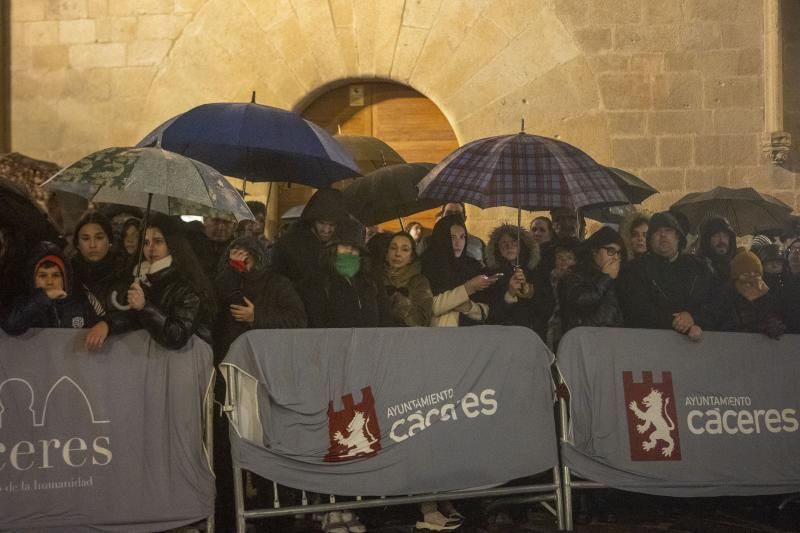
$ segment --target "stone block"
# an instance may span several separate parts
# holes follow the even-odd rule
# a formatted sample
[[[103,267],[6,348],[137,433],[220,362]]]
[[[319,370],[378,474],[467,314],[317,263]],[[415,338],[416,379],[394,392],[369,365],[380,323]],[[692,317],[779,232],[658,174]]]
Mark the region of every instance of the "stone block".
[[[626,24],[637,23],[641,21],[642,13],[642,0],[589,0],[588,5],[589,19],[592,25],[611,24]]]
[[[658,164],[662,167],[686,167],[692,165],[693,151],[693,145],[692,138],[688,136],[679,136],[675,137],[659,137],[657,142],[658,152]]]
[[[685,7],[688,20],[722,21],[731,19],[732,13],[732,4],[731,0],[685,0]],[[734,4],[733,8],[735,13],[736,6]]]
[[[18,46],[11,49],[11,72],[15,71],[24,70],[32,68],[32,47],[28,46]]]
[[[45,18],[52,20],[77,19],[82,19],[88,17],[87,0],[48,0],[45,9]]]
[[[12,4],[10,10],[10,17],[11,21],[40,21],[45,19],[45,7],[48,0],[25,0],[21,2],[17,1]]]
[[[87,0],[87,17],[93,19],[101,17],[108,17],[108,4],[109,0]]]
[[[705,76],[713,76],[722,77],[742,75],[757,75],[761,73],[761,66],[762,62],[760,49],[747,49],[743,50],[716,50],[697,53],[697,68]]]
[[[106,43],[112,41],[112,19],[109,17],[102,17],[94,19],[95,25],[95,40],[99,43]]]
[[[174,0],[114,0],[109,3],[109,14],[113,16],[129,16],[142,15],[165,14],[173,12],[175,8],[175,4]]]
[[[354,27],[336,27],[336,36],[346,71],[349,72],[355,72],[357,69],[357,54]],[[402,36],[402,30],[400,36]]]
[[[58,37],[58,21],[40,21],[38,22],[28,22],[24,23],[24,44],[31,47],[33,46],[54,45],[59,44]]]
[[[150,66],[145,67],[134,67],[116,68],[111,71],[110,90],[112,97],[143,97],[147,95],[148,90],[156,72],[156,67]]]
[[[722,47],[722,36],[719,23],[714,22],[696,22],[698,23],[677,26],[676,30],[677,42],[677,48],[684,50],[706,50],[718,48]]]
[[[442,2],[441,0],[409,0],[406,4],[403,14],[402,25],[414,28],[419,28],[430,29],[432,26],[439,12]]]
[[[395,79],[404,80],[408,80],[410,77],[423,46],[428,30],[424,28],[419,28],[402,26],[399,33],[397,45],[391,70],[391,77]]]
[[[656,73],[663,70],[664,54],[658,53],[650,53],[646,54],[635,54],[631,56],[630,70],[634,72],[639,72]]]
[[[57,110],[54,101],[39,98],[27,101],[16,101],[12,107],[12,116],[15,121],[38,122],[48,122],[52,124],[57,114]]]
[[[762,34],[759,28],[755,28],[751,25],[737,24],[721,24],[721,43],[724,48],[757,48],[761,46],[762,42]]]
[[[612,32],[610,27],[590,27],[577,30],[572,34],[585,54],[594,54],[607,51],[611,48],[612,42]]]
[[[110,93],[111,70],[107,68],[95,68],[84,70],[68,70],[66,77],[62,98],[73,98],[84,103],[95,102],[102,102],[108,100]]]
[[[606,73],[598,76],[597,81],[604,107],[609,110],[620,109],[632,110],[637,109],[649,109],[652,105],[650,77],[643,74],[614,74]]]
[[[41,46],[33,47],[32,54],[32,64],[34,69],[42,69],[53,70],[66,68],[69,64],[69,56],[68,47],[63,45],[50,45],[48,46]]]
[[[151,40],[149,41],[136,41],[129,44],[127,51],[127,66],[137,66],[156,65],[160,64],[173,44],[173,40]]]
[[[60,68],[51,70],[39,69],[29,69],[15,72],[11,81],[14,98],[14,102],[32,100],[40,98],[55,100],[61,97],[65,83],[67,69]]]
[[[630,55],[604,54],[587,56],[586,59],[592,72],[599,74],[605,72],[620,72],[629,71],[630,67]]]
[[[698,166],[719,166],[727,164],[722,155],[721,148],[721,136],[716,135],[714,136],[698,136],[694,138],[694,152],[695,164]]]
[[[700,107],[702,102],[702,80],[699,73],[694,72],[673,73],[655,76],[653,80],[653,104],[656,109],[695,109]]]
[[[10,22],[10,43],[12,48],[19,46],[24,46],[25,42],[25,28],[23,22]]]
[[[727,164],[737,166],[750,165],[754,165],[758,163],[760,148],[759,135],[723,135],[720,139],[720,151],[722,156]]]
[[[675,28],[670,25],[653,25],[649,26],[627,25],[623,25],[614,27],[613,44],[615,50],[621,52],[633,53],[642,52],[663,52],[675,48],[676,39]]]
[[[648,113],[647,123],[648,125],[648,133],[652,135],[698,134],[703,133],[705,126],[705,118],[704,114],[697,111],[657,111]]]
[[[501,0],[487,3],[486,7],[481,14],[481,16],[491,21],[501,29],[508,38],[512,39],[517,37],[521,32],[525,30],[533,19],[535,19],[542,10],[549,7],[543,2],[530,2],[530,0]]]
[[[654,138],[611,138],[611,149],[613,166],[621,168],[637,168],[654,167],[656,164],[656,142]]]
[[[704,83],[704,107],[709,108],[741,107],[750,108],[755,108],[762,105],[759,78],[754,76],[746,77],[720,78],[705,78]]]
[[[681,6],[674,0],[646,0],[644,3],[643,22],[646,24],[653,24],[676,23],[681,22],[683,17]]]
[[[557,17],[569,28],[577,28],[585,26],[589,22],[586,0],[560,0],[559,2],[555,2],[553,8]]]
[[[354,8],[352,0],[329,0],[329,7],[334,24],[335,27],[352,27],[354,23],[353,18],[353,12]]]
[[[714,132],[721,134],[754,133],[762,131],[764,124],[764,112],[760,109],[746,109],[735,108],[731,109],[717,109],[713,111],[714,121]]]
[[[669,52],[664,55],[664,70],[667,72],[682,72],[695,70],[696,57],[696,53],[690,51],[688,52]]]
[[[613,136],[633,136],[644,135],[646,130],[646,123],[647,117],[644,112],[634,112],[620,111],[618,112],[608,112],[606,115],[608,123],[609,134]]]
[[[114,42],[124,42],[122,43],[132,42],[136,40],[138,21],[137,17],[115,17],[111,19],[111,40]]]
[[[761,192],[765,192],[771,194],[778,190],[786,190],[794,192],[797,184],[797,174],[780,166],[766,165],[761,166],[741,167],[736,167],[732,169],[732,182],[740,185],[738,186],[750,186]]]
[[[80,20],[65,20],[59,21],[59,42],[62,44],[88,43],[95,42],[95,21],[90,19],[82,19]]]
[[[118,43],[82,44],[71,46],[69,52],[70,64],[73,68],[80,69],[100,67],[107,67],[124,66],[126,61],[126,45]]]
[[[700,168],[696,167],[686,168],[686,191],[703,191],[711,189],[718,186],[742,186],[731,183],[730,173],[731,171],[730,167],[706,167]]]
[[[669,169],[659,168],[647,168],[640,171],[639,176],[647,183],[658,190],[660,193],[681,192],[685,190],[685,170],[680,168],[673,168]]]
[[[160,15],[145,15],[138,17],[138,23],[136,35],[137,40],[146,40],[175,39],[182,31],[186,25],[191,19],[192,15],[188,14],[162,14]]]
[[[205,4],[207,0],[174,0],[174,13],[195,13]]]
[[[739,51],[739,60],[737,70],[737,74],[742,75],[760,75],[762,72],[763,59],[761,49],[744,49]]]

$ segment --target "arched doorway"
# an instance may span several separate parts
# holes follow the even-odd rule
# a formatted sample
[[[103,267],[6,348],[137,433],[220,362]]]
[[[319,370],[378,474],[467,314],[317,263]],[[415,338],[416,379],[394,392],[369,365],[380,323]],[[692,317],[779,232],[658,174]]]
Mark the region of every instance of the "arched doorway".
[[[389,82],[355,82],[331,90],[316,98],[300,112],[307,119],[318,124],[333,134],[369,136],[377,137],[387,143],[408,162],[428,162],[437,163],[458,147],[457,138],[445,116],[433,102],[420,93],[406,86]],[[304,186],[281,184],[279,188],[278,213],[283,213],[291,207],[304,204],[314,191]],[[405,222],[418,221],[426,228],[432,228],[437,210],[430,210],[408,218]],[[399,230],[399,222],[394,221],[381,225],[387,230]]]

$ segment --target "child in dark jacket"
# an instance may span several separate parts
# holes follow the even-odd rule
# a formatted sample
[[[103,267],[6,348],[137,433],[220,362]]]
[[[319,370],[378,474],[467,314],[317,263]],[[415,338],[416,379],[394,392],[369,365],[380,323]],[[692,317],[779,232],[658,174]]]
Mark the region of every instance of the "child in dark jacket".
[[[62,252],[54,243],[43,241],[35,249],[30,258],[28,269],[30,273],[28,290],[26,294],[16,298],[2,326],[5,331],[12,335],[21,335],[31,328],[85,328],[93,326],[97,321],[98,315],[103,313],[101,305],[88,294],[73,284],[71,269]]]

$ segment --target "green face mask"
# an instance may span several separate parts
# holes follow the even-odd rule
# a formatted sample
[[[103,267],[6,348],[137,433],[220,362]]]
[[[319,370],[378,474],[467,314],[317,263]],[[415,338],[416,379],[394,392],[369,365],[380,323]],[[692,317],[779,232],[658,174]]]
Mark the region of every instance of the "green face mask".
[[[336,256],[334,266],[336,271],[341,275],[349,279],[355,276],[359,272],[361,263],[361,257],[359,256],[348,254],[340,254]]]

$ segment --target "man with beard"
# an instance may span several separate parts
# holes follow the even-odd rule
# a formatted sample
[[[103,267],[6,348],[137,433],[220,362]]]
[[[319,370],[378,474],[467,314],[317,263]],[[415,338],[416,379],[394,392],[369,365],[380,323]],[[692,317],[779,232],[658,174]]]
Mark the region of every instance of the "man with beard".
[[[699,243],[697,255],[708,259],[711,263],[718,282],[722,284],[727,283],[730,276],[730,263],[736,251],[736,235],[727,219],[717,215],[710,215],[701,223],[699,231]]]
[[[716,282],[712,268],[707,259],[679,252],[685,245],[685,236],[675,217],[667,212],[654,214],[650,221],[647,237],[647,253],[630,263],[630,268],[624,270],[620,278],[620,289],[618,293],[622,304],[623,314],[629,327],[660,329],[673,329],[695,340],[699,339],[703,329],[716,329],[722,320],[723,310],[714,307],[714,301],[720,302],[721,287]]]

